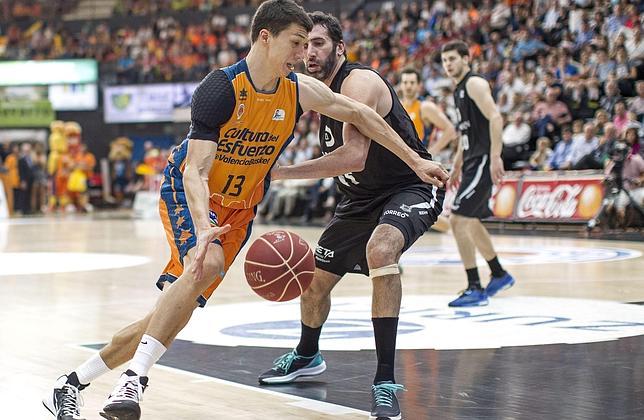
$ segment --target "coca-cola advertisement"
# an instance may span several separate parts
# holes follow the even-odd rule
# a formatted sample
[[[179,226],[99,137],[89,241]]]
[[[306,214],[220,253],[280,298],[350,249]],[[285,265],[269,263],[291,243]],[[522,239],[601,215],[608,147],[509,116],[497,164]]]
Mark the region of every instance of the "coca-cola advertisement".
[[[510,174],[497,186],[493,188],[489,204],[495,219],[518,220],[547,220],[570,221],[585,221],[595,217],[601,206],[603,198],[602,175],[567,175],[561,176],[555,173],[534,173],[521,176],[514,176]],[[449,215],[454,198],[456,194],[456,189],[449,189],[445,197],[443,215]]]
[[[600,208],[603,197],[602,176],[576,179],[537,179],[525,178],[522,183],[521,193],[515,211],[515,219],[553,219],[576,220],[588,220],[594,217]]]

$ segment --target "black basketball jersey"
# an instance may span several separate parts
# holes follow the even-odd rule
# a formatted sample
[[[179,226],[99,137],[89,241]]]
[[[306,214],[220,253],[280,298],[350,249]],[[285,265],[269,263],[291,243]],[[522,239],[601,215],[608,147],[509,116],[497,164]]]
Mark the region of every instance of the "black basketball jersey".
[[[364,171],[346,174],[334,178],[338,188],[344,195],[344,199],[338,204],[336,215],[354,214],[371,207],[375,198],[387,196],[401,187],[424,182],[400,158],[378,143],[372,140],[370,145]],[[431,155],[425,150],[416,133],[413,123],[398,98],[393,88],[385,79],[381,77],[389,89],[392,99],[392,107],[388,114],[383,118],[399,135],[407,145],[425,159],[431,159]],[[343,122],[321,115],[319,136],[322,152],[327,154],[343,145]],[[378,74],[375,70],[361,64],[345,62],[339,69],[330,86],[334,92],[340,93],[342,84],[351,71],[358,69],[363,69],[373,71]]]
[[[482,113],[475,102],[470,98],[467,92],[466,85],[467,81],[472,77],[480,77],[486,80],[483,76],[470,71],[466,75],[455,88],[454,96],[458,117],[458,126],[461,136],[461,141],[463,152],[463,161],[465,161],[485,155],[490,153],[490,143],[489,120]]]

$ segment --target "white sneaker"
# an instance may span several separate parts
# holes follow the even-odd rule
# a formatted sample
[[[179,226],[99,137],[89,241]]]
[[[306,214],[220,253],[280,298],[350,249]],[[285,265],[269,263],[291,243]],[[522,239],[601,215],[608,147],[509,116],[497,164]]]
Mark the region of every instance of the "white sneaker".
[[[42,401],[45,408],[55,416],[57,420],[86,420],[81,416],[79,411],[80,407],[84,404],[78,388],[71,384],[67,383],[68,375],[62,375],[56,382],[52,391],[45,396]]]
[[[141,415],[139,403],[142,399],[143,392],[147,386],[148,378],[139,376],[131,370],[128,370],[120,376],[118,384],[108,398],[100,415],[109,420],[139,420]]]

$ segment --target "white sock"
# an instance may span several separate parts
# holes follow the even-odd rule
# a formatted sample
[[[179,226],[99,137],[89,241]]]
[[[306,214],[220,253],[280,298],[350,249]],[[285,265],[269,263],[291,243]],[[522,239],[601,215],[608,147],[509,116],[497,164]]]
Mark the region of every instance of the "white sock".
[[[101,357],[99,352],[78,367],[74,372],[76,372],[79,382],[83,385],[87,385],[95,379],[106,373],[110,370],[105,363]]]
[[[133,371],[140,376],[147,376],[149,370],[159,359],[163,355],[167,349],[163,344],[150,335],[144,334],[142,337],[135,354],[128,368],[128,369]]]

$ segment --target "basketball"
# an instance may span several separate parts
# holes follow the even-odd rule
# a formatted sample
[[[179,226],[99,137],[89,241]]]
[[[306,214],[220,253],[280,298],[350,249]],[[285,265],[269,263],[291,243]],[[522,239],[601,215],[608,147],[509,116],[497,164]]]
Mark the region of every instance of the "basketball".
[[[247,253],[244,268],[247,281],[250,286],[259,296],[271,301],[289,301],[301,295],[309,286],[313,278],[315,263],[313,254],[307,242],[294,233],[283,230],[276,230],[264,234],[252,243]]]

